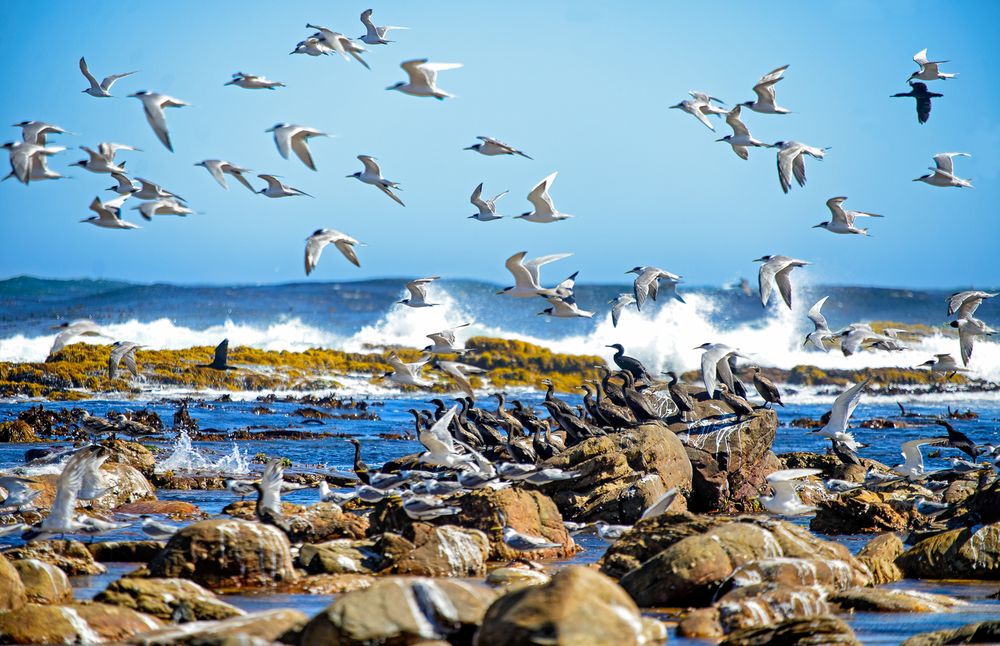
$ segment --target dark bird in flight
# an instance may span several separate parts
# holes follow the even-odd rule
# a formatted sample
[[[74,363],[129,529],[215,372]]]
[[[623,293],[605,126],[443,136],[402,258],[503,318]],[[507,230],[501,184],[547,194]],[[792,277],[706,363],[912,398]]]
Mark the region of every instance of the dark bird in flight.
[[[921,82],[910,82],[911,90],[907,93],[896,93],[889,98],[906,97],[911,97],[916,99],[916,107],[918,122],[922,124],[928,121],[931,111],[931,99],[934,97],[943,97],[943,95],[938,93],[928,91],[926,84]]]
[[[238,368],[228,365],[228,339],[224,339],[215,349],[214,358],[212,362],[208,364],[200,364],[199,367],[222,371],[227,370],[237,370]]]

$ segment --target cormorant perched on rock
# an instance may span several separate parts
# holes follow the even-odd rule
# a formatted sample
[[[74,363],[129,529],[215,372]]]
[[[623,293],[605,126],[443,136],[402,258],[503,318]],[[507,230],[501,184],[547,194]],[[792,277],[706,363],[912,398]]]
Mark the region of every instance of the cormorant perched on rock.
[[[499,424],[508,434],[515,433],[524,433],[523,424],[505,408],[505,399],[506,395],[502,392],[492,394],[492,396],[497,398],[498,403],[495,415],[499,422]]]
[[[615,348],[616,350],[613,360],[620,369],[628,371],[633,377],[637,381],[645,379],[651,380],[648,372],[640,361],[624,354],[624,347],[618,343],[605,346],[611,348]]]
[[[745,415],[753,414],[754,408],[743,398],[731,392],[726,384],[719,384],[719,399],[728,405],[738,417]]]
[[[935,423],[946,428],[948,435],[948,441],[947,446],[957,449],[969,456],[975,461],[979,454],[976,444],[965,434],[957,430],[948,422],[938,418]]]
[[[777,404],[784,407],[779,390],[773,382],[762,373],[759,366],[753,366],[754,373],[753,376],[753,384],[759,395],[764,399],[766,408],[770,404]]]
[[[220,371],[229,370],[236,370],[236,367],[228,365],[228,338],[222,341],[215,349],[214,358],[212,362],[208,364],[201,364],[197,367],[207,368]]]
[[[628,371],[623,369],[617,373],[624,380],[623,393],[626,404],[633,414],[639,424],[651,421],[656,421],[660,419],[644,395],[635,389],[633,375]]]
[[[670,378],[668,385],[668,391],[672,399],[682,415],[682,419],[686,420],[687,414],[693,411],[695,407],[694,399],[690,395],[682,384],[680,384],[677,375],[672,371],[667,371],[662,373]]]
[[[906,97],[911,97],[916,99],[916,107],[918,122],[921,124],[925,123],[929,118],[931,110],[931,98],[943,97],[943,95],[938,93],[928,91],[926,84],[921,82],[910,82],[911,90],[907,93],[898,93],[893,95],[889,98]]]
[[[354,438],[348,438],[349,442],[354,445],[354,459],[353,470],[361,482],[367,485],[370,484],[369,468],[361,458],[361,446],[359,441]]]

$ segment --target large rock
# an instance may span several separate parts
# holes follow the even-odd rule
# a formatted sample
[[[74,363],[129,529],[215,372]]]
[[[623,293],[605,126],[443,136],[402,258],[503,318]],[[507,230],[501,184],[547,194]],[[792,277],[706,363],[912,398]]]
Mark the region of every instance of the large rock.
[[[819,502],[815,517],[810,521],[810,528],[815,532],[831,534],[846,534],[877,533],[907,530],[909,521],[904,502],[893,498],[892,494],[859,489]]]
[[[768,626],[751,628],[737,631],[723,639],[720,646],[861,646],[847,622],[835,617],[825,616],[805,619],[795,619]]]
[[[812,587],[829,591],[845,590],[855,585],[856,573],[851,563],[838,559],[803,558],[779,557],[754,560],[737,568],[728,578],[727,584],[733,588],[739,588],[764,583],[774,583],[799,587]]]
[[[921,592],[912,590],[900,590],[880,588],[856,588],[832,594],[828,600],[840,607],[843,611],[876,612],[923,612],[942,613],[968,603],[948,596]]]
[[[114,562],[147,563],[158,555],[166,545],[165,541],[141,540],[139,541],[112,541],[89,543],[85,546],[97,562]]]
[[[205,513],[201,511],[198,506],[188,502],[176,500],[140,500],[119,506],[113,510],[117,513],[135,515],[162,515],[177,520],[186,520],[198,517],[205,517]]]
[[[36,559],[56,566],[69,576],[102,574],[106,571],[105,567],[95,561],[91,553],[84,544],[77,541],[67,540],[35,540],[22,545],[8,548],[2,552],[11,560],[26,559]]]
[[[113,582],[93,599],[98,602],[130,608],[167,621],[171,620],[178,607],[182,606],[185,613],[197,620],[217,620],[245,614],[244,612],[220,600],[215,594],[186,579],[138,578],[124,577]]]
[[[569,566],[556,574],[549,583],[519,589],[502,596],[490,606],[475,639],[477,646],[514,646],[522,644],[543,643],[554,646],[599,645],[628,646],[650,643],[655,635],[656,625],[643,621],[638,608],[629,596],[610,578],[583,566]]]
[[[641,607],[707,605],[722,585],[741,567],[756,561],[781,558],[831,560],[844,562],[844,566],[831,569],[830,578],[843,587],[865,585],[871,581],[866,567],[856,560],[842,544],[820,540],[804,528],[784,521],[761,517],[740,517],[732,520],[713,517],[665,515],[642,521],[608,549],[601,562],[602,571],[620,578],[621,585]]]
[[[28,602],[39,604],[59,604],[71,601],[73,597],[72,589],[68,578],[62,570],[51,564],[35,559],[21,559],[12,563],[20,577]]]
[[[759,583],[733,590],[722,597],[715,605],[719,611],[719,620],[724,630],[729,633],[749,628],[767,626],[789,620],[814,618],[829,614],[830,608],[825,599],[825,594],[821,587],[782,584],[784,583]]]
[[[531,552],[531,558],[544,559],[570,557],[579,550],[566,528],[558,508],[552,499],[539,492],[511,486],[502,490],[479,489],[448,499],[448,503],[461,509],[460,513],[425,522],[436,525],[453,525],[483,531],[490,540],[489,560],[506,561],[525,556],[503,543],[500,513],[505,516],[508,525],[525,534],[544,538],[550,542],[560,543],[563,547]],[[370,518],[369,535],[391,532],[401,535],[412,542],[415,538],[414,523],[406,514],[398,497],[392,497],[378,503]]]
[[[116,463],[125,464],[134,468],[148,478],[152,477],[155,465],[155,459],[153,453],[146,447],[138,442],[115,439],[102,441],[101,445],[111,451],[111,456],[107,461]]]
[[[927,538],[912,546],[896,559],[896,563],[908,578],[953,579],[959,578],[1000,580],[1000,522],[995,524],[950,530]]]
[[[602,520],[612,523],[633,523],[639,519],[643,511],[669,489],[675,487],[683,493],[691,490],[691,466],[683,445],[673,432],[659,424],[646,424],[636,429],[589,439],[562,452],[547,461],[544,466],[582,473],[580,477],[556,482],[543,486],[541,490],[552,497],[565,517],[588,522]],[[670,511],[680,512],[685,510],[684,496],[678,496]]]
[[[112,510],[139,500],[156,500],[156,489],[140,471],[130,465],[113,462],[105,462],[100,468],[109,489],[108,493],[96,499],[89,501],[88,505],[91,509],[100,510]]]
[[[486,575],[486,562],[490,552],[490,542],[485,533],[474,529],[467,529],[450,525],[436,526],[424,523],[414,523],[412,527],[414,535],[412,549],[396,558],[391,567],[391,571],[398,574],[421,576],[475,577],[480,578]]]
[[[63,605],[48,605],[28,604],[18,610],[0,615],[0,644],[87,644],[124,641],[135,634],[157,628],[161,625],[158,620],[126,608],[95,603],[75,603]]]
[[[679,422],[670,425],[672,431],[685,436],[687,448],[696,450],[686,453],[693,467],[692,478],[692,495],[688,501],[688,507],[694,511],[733,512],[754,510],[758,494],[768,474],[783,467],[771,451],[778,424],[776,413],[768,409],[759,409],[739,421],[728,418],[717,423],[688,430],[688,424]],[[695,419],[731,414],[731,410],[723,401],[705,400],[696,402]]]
[[[292,609],[279,609],[254,613],[217,621],[199,621],[163,628],[133,636],[128,642],[142,646],[178,646],[182,645],[213,646],[255,646],[259,644],[270,644],[282,639],[292,639],[297,632],[309,620],[303,613]]]
[[[877,586],[901,580],[904,575],[896,563],[896,559],[904,553],[905,547],[901,539],[895,533],[885,533],[870,540],[857,554],[858,560],[867,566],[872,575],[872,583]]]
[[[336,504],[322,502],[307,506],[299,518],[305,521],[303,529],[291,538],[297,542],[322,542],[340,538],[359,539],[366,537],[369,527],[369,522],[367,518],[356,514],[345,512]]]
[[[305,645],[335,644],[339,646],[358,646],[370,644],[410,644],[432,640],[446,640],[452,643],[469,643],[473,634],[497,593],[490,588],[457,580],[402,577],[389,577],[379,580],[369,588],[344,594],[312,619],[302,630],[299,643]]]
[[[381,570],[385,560],[381,550],[381,537],[361,540],[339,539],[318,544],[305,544],[299,549],[298,564],[310,574],[370,574]]]
[[[268,586],[280,581],[291,579],[295,577],[288,538],[280,530],[270,525],[233,519],[215,519],[197,522],[181,529],[170,539],[166,547],[149,565],[150,574],[155,577],[189,579],[212,589]]]
[[[21,579],[17,570],[4,555],[0,554],[0,613],[18,609],[24,606],[27,601],[25,589]]]
[[[942,646],[950,644],[995,644],[1000,643],[1000,620],[969,624],[956,629],[937,631],[915,635],[903,642],[902,646]]]

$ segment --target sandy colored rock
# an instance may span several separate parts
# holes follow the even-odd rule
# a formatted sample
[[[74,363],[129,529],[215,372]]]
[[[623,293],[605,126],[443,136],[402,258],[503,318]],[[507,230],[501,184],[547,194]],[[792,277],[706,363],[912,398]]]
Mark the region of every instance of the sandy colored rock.
[[[175,500],[140,500],[119,506],[113,510],[117,513],[136,515],[162,515],[177,520],[186,520],[205,515],[197,505],[188,502]]]
[[[101,445],[111,451],[111,456],[108,461],[127,465],[134,468],[148,478],[152,477],[155,465],[155,459],[153,453],[145,446],[137,442],[119,439],[101,441]]]
[[[856,588],[832,594],[828,599],[845,611],[878,612],[944,612],[967,604],[966,602],[944,595],[933,594],[910,590],[899,590],[880,588]]]
[[[722,597],[714,605],[719,609],[719,620],[725,632],[730,633],[749,628],[768,626],[795,619],[806,619],[823,616],[830,613],[830,608],[825,599],[826,594],[820,587],[768,582],[755,584],[733,590]]]
[[[849,625],[841,619],[830,616],[805,619],[796,619],[769,626],[739,630],[729,635],[720,642],[721,646],[764,646],[768,645],[793,646],[861,646]]]
[[[474,529],[467,529],[451,525],[436,526],[424,523],[413,523],[413,549],[395,560],[391,567],[393,573],[406,575],[421,576],[472,577],[480,578],[486,575],[486,562],[490,552],[490,542],[485,533]]]
[[[874,585],[881,585],[901,580],[904,575],[896,563],[896,559],[905,552],[905,547],[899,536],[893,533],[885,533],[872,539],[858,552],[857,557],[859,561],[867,566],[872,575],[872,581]]]
[[[0,613],[21,608],[26,604],[27,600],[26,592],[18,571],[4,555],[0,554]]]
[[[728,584],[735,588],[762,583],[777,583],[794,586],[815,586],[831,591],[846,590],[854,585],[855,573],[850,563],[836,559],[779,557],[777,558],[759,559],[740,566],[729,577]]]
[[[113,605],[127,607],[169,622],[178,606],[184,605],[185,611],[198,620],[217,620],[245,614],[244,612],[224,602],[213,593],[190,580],[181,579],[149,578],[134,578],[124,577],[113,582],[95,597],[94,601]]]
[[[3,553],[10,559],[14,560],[23,559],[36,559],[56,566],[69,576],[102,574],[106,571],[105,567],[95,561],[91,553],[83,543],[71,540],[35,540],[22,545],[5,549]]]
[[[1000,621],[987,621],[967,625],[954,629],[937,631],[915,635],[904,642],[901,646],[941,646],[953,644],[995,644],[1000,643]]]
[[[113,541],[89,543],[85,545],[92,555],[94,559],[100,562],[118,562],[147,563],[157,556],[166,546],[166,541],[142,540],[138,541]]]
[[[907,530],[908,524],[907,514],[901,512],[902,503],[894,500],[890,494],[859,489],[819,502],[815,517],[810,521],[810,528],[813,532],[832,534],[845,534],[876,533]]]
[[[361,540],[339,539],[318,544],[305,544],[299,549],[298,564],[311,574],[369,574],[379,571],[383,566],[384,558],[379,549],[379,539],[372,538]]]
[[[62,644],[116,642],[123,641],[137,633],[160,627],[158,620],[126,608],[95,603],[74,603],[63,605],[48,605],[28,604],[18,610],[0,615],[0,644]]]
[[[912,546],[896,559],[896,563],[908,578],[946,579],[951,578],[990,579],[1000,579],[1000,522],[988,525],[950,530],[925,539]]]
[[[369,588],[345,594],[309,621],[302,631],[299,643],[305,646],[332,644],[340,646],[360,646],[364,644],[413,644],[421,641],[442,639],[454,643],[469,643],[476,628],[481,622],[486,611],[498,594],[489,587],[452,579],[435,579],[393,576],[380,579]]]
[[[171,537],[165,549],[149,563],[150,576],[165,578],[187,578],[211,589],[234,587],[257,587],[266,586],[295,577],[288,538],[275,527],[261,523],[231,519],[214,519],[198,522],[184,527]]]
[[[553,499],[565,517],[586,522],[602,520],[612,523],[633,523],[639,519],[643,511],[669,489],[675,487],[683,493],[691,490],[691,467],[684,446],[672,431],[660,424],[647,424],[635,429],[589,439],[549,459],[543,465],[581,473],[581,477],[552,483],[540,488]],[[678,496],[670,511],[681,512],[685,510],[684,496]]]
[[[369,520],[365,517],[353,513],[345,512],[336,504],[320,502],[309,506],[297,517],[303,521],[303,528],[291,537],[294,542],[322,542],[340,538],[361,539],[367,535],[369,527]]]
[[[292,609],[280,609],[249,614],[216,621],[200,621],[162,628],[133,636],[128,643],[143,646],[178,646],[182,645],[215,646],[254,646],[258,644],[269,644],[277,641],[287,635],[293,635],[309,620],[303,613]]]
[[[68,578],[62,570],[51,564],[35,559],[22,559],[11,562],[23,584],[27,600],[32,603],[41,604],[56,604],[67,603],[73,599],[73,592]]]
[[[700,608],[687,613],[678,624],[677,630],[678,636],[694,639],[712,640],[721,638],[725,633],[719,620],[719,608],[714,607]]]
[[[541,642],[552,645],[593,646],[602,645],[625,646],[644,644],[648,638],[644,633],[639,609],[626,592],[610,578],[584,566],[569,566],[554,575],[549,583],[520,589],[503,596],[491,605],[473,642],[479,646],[511,646]]]

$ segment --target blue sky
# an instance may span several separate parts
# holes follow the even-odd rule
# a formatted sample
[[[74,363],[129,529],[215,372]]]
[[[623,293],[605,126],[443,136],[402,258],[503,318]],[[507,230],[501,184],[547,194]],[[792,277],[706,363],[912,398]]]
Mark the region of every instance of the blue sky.
[[[880,2],[706,3],[550,1],[436,2],[373,4],[377,23],[405,25],[393,45],[369,47],[370,71],[335,57],[288,56],[311,21],[357,37],[364,3],[186,2],[6,2],[0,10],[0,58],[5,87],[0,116],[2,127],[26,119],[48,120],[78,134],[52,141],[70,148],[109,140],[138,146],[146,151],[123,156],[134,175],[148,177],[187,198],[198,215],[141,222],[140,231],[106,231],[79,222],[95,194],[111,199],[109,177],[72,168],[73,179],[29,185],[0,183],[0,276],[93,277],[188,283],[249,283],[303,280],[303,238],[320,226],[339,229],[366,243],[358,270],[330,252],[309,280],[351,280],[390,276],[437,275],[507,281],[502,260],[522,248],[533,255],[572,251],[583,282],[624,282],[626,268],[652,263],[683,275],[690,284],[716,284],[757,271],[751,259],[773,252],[811,260],[810,282],[927,287],[997,284],[1000,127],[993,47],[1000,3]],[[777,89],[780,102],[796,113],[783,117],[743,112],[752,134],[766,141],[793,139],[832,148],[825,162],[808,161],[809,184],[784,196],[778,187],[773,150],[754,150],[746,163],[715,139],[730,132],[720,119],[714,135],[688,115],[667,108],[698,88],[732,102],[749,100],[757,77],[786,62],[791,66]],[[559,208],[578,217],[544,226],[506,219],[485,224],[470,219],[469,193],[482,180],[490,192],[512,191],[499,203],[503,214],[527,212],[530,186],[554,170],[560,172],[552,193]],[[224,192],[195,161],[219,157],[284,179],[317,197],[273,200],[253,195],[234,183]],[[960,77],[931,85],[939,93],[929,124],[917,125],[912,100],[887,98],[906,89],[914,52],[925,47]],[[442,102],[384,91],[405,76],[398,63],[417,56],[466,66],[440,75],[441,86],[459,97]],[[338,136],[311,144],[319,172],[279,157],[267,128],[280,121],[305,124]],[[809,227],[829,217],[823,202],[833,195],[849,195],[848,206],[887,215],[871,224],[873,238],[838,236]],[[165,92],[193,105],[167,111],[176,153],[157,143],[131,93],[141,89]],[[941,189],[912,182],[940,151],[970,151],[956,171],[975,182],[975,190]],[[346,175],[360,169],[356,154],[378,156],[386,176],[402,183],[406,209]],[[82,54],[97,77],[138,68],[141,72],[118,83],[114,100],[88,97],[76,62]],[[463,150],[479,135],[491,135],[518,145],[536,159],[488,158]],[[236,70],[267,75],[288,85],[274,93],[223,86]],[[83,156],[79,149],[56,156],[51,165],[61,171]]]

